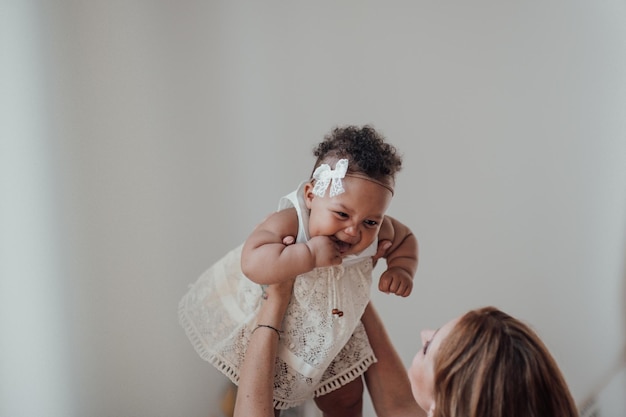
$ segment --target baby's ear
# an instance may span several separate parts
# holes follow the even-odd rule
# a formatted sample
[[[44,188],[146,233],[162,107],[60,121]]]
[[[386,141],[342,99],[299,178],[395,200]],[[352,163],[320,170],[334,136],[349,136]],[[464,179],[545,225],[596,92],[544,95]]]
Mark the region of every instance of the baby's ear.
[[[315,198],[315,194],[313,193],[314,185],[311,180],[304,185],[303,196],[304,194],[304,200],[307,208],[309,209],[311,208],[311,204],[314,198]]]

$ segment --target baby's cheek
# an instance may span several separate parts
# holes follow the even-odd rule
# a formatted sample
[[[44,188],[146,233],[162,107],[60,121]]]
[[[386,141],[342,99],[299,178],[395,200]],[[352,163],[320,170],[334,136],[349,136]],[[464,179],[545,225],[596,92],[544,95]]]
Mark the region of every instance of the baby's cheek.
[[[378,239],[378,230],[368,230],[362,234],[362,241],[367,243],[368,246],[372,244],[374,241]]]
[[[360,242],[358,244],[358,248],[354,248],[359,250],[354,250],[354,252],[359,253],[368,248],[373,243],[375,239],[367,239],[367,240],[362,238]]]

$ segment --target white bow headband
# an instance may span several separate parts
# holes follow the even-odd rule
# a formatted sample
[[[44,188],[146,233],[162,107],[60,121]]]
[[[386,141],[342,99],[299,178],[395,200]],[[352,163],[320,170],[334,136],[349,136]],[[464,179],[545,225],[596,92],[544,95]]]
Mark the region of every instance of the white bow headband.
[[[348,159],[341,159],[336,163],[334,171],[328,164],[323,164],[317,167],[313,173],[313,177],[316,181],[312,192],[317,196],[323,197],[330,184],[330,191],[329,196],[333,197],[342,193],[345,192],[342,182],[342,178],[344,178],[347,172],[348,164]]]
[[[394,192],[393,186],[385,182],[371,178],[368,175],[356,172],[348,174],[347,172],[348,166],[348,159],[341,159],[336,163],[334,171],[328,164],[323,164],[317,167],[313,174],[313,179],[316,181],[312,192],[317,196],[323,197],[330,184],[330,191],[329,196],[333,197],[342,193],[345,192],[342,181],[345,176],[351,176],[367,180],[375,183],[387,189],[393,196]]]

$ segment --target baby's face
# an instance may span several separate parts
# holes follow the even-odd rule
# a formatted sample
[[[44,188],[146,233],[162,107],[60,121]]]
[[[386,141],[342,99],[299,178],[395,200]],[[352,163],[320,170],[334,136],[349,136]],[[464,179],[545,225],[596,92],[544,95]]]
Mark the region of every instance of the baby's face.
[[[310,209],[309,228],[309,237],[328,236],[336,243],[343,256],[360,253],[370,245],[377,237],[382,221],[393,196],[389,190],[380,185],[362,178],[346,176],[342,181],[345,192],[330,198],[328,190],[322,198],[313,194],[313,183],[306,184],[304,192],[306,205]]]

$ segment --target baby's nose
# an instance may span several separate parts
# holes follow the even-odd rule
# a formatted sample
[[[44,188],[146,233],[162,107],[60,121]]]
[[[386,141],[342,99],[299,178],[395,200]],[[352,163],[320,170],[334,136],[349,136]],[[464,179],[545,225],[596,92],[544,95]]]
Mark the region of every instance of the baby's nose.
[[[351,225],[345,229],[345,233],[350,236],[357,236],[358,234],[358,226],[354,225]]]

